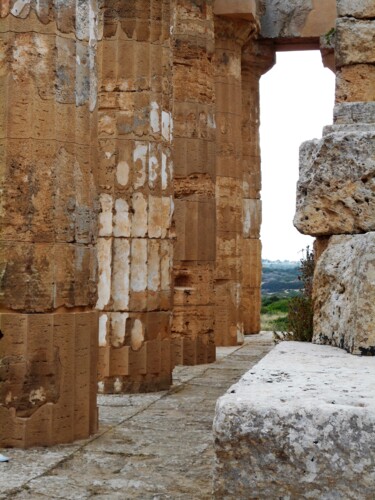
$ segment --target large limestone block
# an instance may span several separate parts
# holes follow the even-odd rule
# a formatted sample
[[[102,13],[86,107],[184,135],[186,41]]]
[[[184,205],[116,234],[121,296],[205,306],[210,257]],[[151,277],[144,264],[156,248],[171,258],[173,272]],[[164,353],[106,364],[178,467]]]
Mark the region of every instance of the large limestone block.
[[[336,80],[336,101],[339,102],[352,101],[350,102],[362,101],[371,102],[375,101],[375,66],[372,64],[356,64],[349,66],[345,66],[337,73]]]
[[[375,46],[374,42],[375,30],[375,20],[363,20],[359,21],[355,19],[347,18],[342,18],[337,20],[336,29],[336,44],[335,48],[336,62],[337,67],[354,64],[367,63],[375,63]]]
[[[337,8],[339,16],[349,16],[357,18],[375,18],[375,4],[373,0],[337,0]]]
[[[375,384],[375,358],[358,358],[334,347],[313,345],[309,343],[283,342],[273,350],[222,397],[217,402],[214,430],[216,459],[214,475],[214,498],[219,499],[331,499],[374,499],[375,485]]]
[[[371,232],[363,235],[343,236],[335,236],[331,238],[327,248],[323,253],[317,264],[314,279],[314,343],[329,344],[343,348],[354,354],[375,355],[375,233]]]
[[[294,223],[298,230],[303,233],[317,236],[339,234],[351,234],[375,230],[375,127],[357,125],[353,125],[342,130],[338,127],[332,127],[330,132],[321,139],[307,142],[302,145],[300,151],[300,175],[297,187],[297,205]]]
[[[318,37],[325,34],[334,26],[337,17],[335,0],[291,0],[287,1],[273,0],[265,0],[265,13],[261,20],[261,34],[263,38],[284,38],[288,39],[299,38]]]

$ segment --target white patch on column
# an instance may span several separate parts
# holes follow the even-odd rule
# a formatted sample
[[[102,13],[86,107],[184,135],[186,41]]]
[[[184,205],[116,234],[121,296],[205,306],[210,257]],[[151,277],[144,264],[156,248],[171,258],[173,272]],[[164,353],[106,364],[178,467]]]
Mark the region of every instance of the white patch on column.
[[[148,244],[148,290],[155,291],[159,291],[160,287],[160,240],[150,240]]]
[[[115,393],[121,393],[123,385],[123,384],[120,378],[116,378],[114,384],[114,389]]]
[[[115,238],[114,241],[113,275],[112,282],[112,292],[113,306],[115,310],[120,311],[127,310],[129,306],[129,292],[130,270],[130,266],[129,262],[130,256],[130,247],[129,240],[121,238]]]
[[[107,338],[107,324],[108,318],[106,314],[102,314],[99,318],[99,347],[103,347],[107,346],[108,341]]]
[[[147,214],[147,201],[142,193],[134,193],[132,199],[132,205],[133,211],[131,233],[132,237],[145,237],[147,232],[148,215]]]
[[[134,239],[131,243],[131,290],[135,292],[141,292],[147,289],[147,239]]]
[[[156,133],[160,132],[160,122],[159,105],[155,102],[151,102],[150,122],[151,128],[154,133]]]
[[[131,232],[131,223],[129,215],[129,207],[127,201],[123,199],[118,199],[115,201],[115,205],[114,226],[113,233],[115,237],[129,237]]]
[[[127,313],[121,313],[115,312],[117,313],[111,313],[110,318],[111,316],[111,333],[110,337],[111,341],[111,345],[114,347],[120,347],[124,345],[126,329],[126,321],[130,315]]]
[[[110,239],[99,238],[97,243],[98,265],[98,272],[99,276],[98,283],[98,300],[96,305],[96,309],[103,310],[105,306],[109,303],[110,299],[111,281],[111,272],[112,250],[112,240]]]
[[[152,144],[152,146],[150,143],[149,159],[149,163],[148,182],[150,189],[154,188],[158,177],[158,173],[159,165],[158,158],[154,155],[156,154],[152,154],[156,148],[156,145]]]
[[[99,199],[101,207],[101,211],[99,215],[99,236],[112,236],[112,215],[113,203],[112,196],[108,194],[101,194]]]
[[[162,240],[161,243],[161,247],[160,251],[161,257],[161,290],[166,291],[170,290],[171,286],[171,278],[172,260],[173,256],[172,251],[172,244],[166,240]]]
[[[129,164],[125,161],[123,160],[118,163],[116,169],[116,175],[117,181],[121,186],[125,186],[128,184],[129,178],[129,170],[130,172]]]
[[[245,237],[249,237],[251,226],[251,200],[247,199],[243,199],[243,236]]]
[[[163,238],[167,237],[168,231],[170,229],[172,220],[173,212],[173,201],[172,197],[162,197],[162,210],[161,208],[162,215],[161,219],[162,223],[162,228],[161,237]]]
[[[137,189],[144,186],[146,179],[146,164],[148,149],[148,143],[138,143],[134,150],[133,154],[134,168],[134,188]]]
[[[170,132],[171,118],[170,113],[163,111],[162,112],[162,135],[165,140],[169,142],[171,137]]]
[[[163,151],[162,156],[162,188],[163,190],[167,189],[168,185],[168,181],[167,164],[167,157],[165,153]]]
[[[139,319],[135,319],[131,332],[131,347],[135,350],[137,350],[141,348],[144,341],[144,337],[143,326],[142,322]]]

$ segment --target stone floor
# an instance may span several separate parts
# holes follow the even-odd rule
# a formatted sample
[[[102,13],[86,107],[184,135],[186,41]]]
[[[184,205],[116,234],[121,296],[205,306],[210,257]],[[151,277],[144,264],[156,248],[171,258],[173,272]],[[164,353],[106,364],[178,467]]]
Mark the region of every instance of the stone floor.
[[[216,364],[193,367],[177,367],[174,372],[174,384],[170,390],[153,394],[124,396],[125,395],[99,396],[100,432],[90,439],[78,443],[46,449],[20,450],[0,450],[11,459],[8,463],[0,463],[0,499],[122,499],[183,499],[190,500],[211,498],[213,453],[212,438],[212,425],[216,400],[235,382],[273,347],[271,332],[247,337],[243,346],[232,348],[218,348]]]

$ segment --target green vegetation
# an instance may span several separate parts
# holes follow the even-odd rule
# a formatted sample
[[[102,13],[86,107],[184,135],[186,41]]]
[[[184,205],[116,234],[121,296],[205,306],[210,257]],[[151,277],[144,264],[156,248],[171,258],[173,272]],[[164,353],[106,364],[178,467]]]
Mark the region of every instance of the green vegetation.
[[[311,341],[313,330],[313,319],[312,286],[314,267],[314,253],[307,247],[305,254],[301,260],[299,265],[296,263],[273,263],[266,261],[263,265],[263,273],[261,319],[261,326],[262,330],[270,330],[287,332],[285,340]],[[275,288],[280,291],[277,294],[269,292]],[[265,275],[268,279],[264,280]],[[278,278],[280,281],[275,283]]]
[[[313,277],[315,265],[314,253],[307,247],[305,256],[301,259],[300,272],[300,279],[303,285],[300,295],[291,299],[289,306],[288,321],[289,331],[291,331],[293,335],[293,340],[304,341],[311,342],[313,334],[313,301],[312,297],[313,283]]]

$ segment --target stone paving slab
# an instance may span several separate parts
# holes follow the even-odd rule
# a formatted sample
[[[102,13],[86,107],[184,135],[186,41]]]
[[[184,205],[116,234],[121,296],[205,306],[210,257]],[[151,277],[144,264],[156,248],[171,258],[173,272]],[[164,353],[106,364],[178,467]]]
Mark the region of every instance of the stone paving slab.
[[[98,397],[100,421],[100,432],[90,439],[70,445],[28,450],[0,450],[10,458],[10,463],[0,463],[0,499],[91,499],[148,499],[159,500],[170,499],[203,500],[211,498],[213,459],[212,426],[217,398],[221,395],[273,347],[272,333],[264,333],[247,337],[243,346],[232,348],[217,348],[217,360],[214,364],[189,367],[176,367],[174,374],[174,383],[171,390],[152,394],[134,395],[103,395]]]

